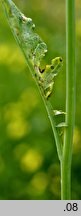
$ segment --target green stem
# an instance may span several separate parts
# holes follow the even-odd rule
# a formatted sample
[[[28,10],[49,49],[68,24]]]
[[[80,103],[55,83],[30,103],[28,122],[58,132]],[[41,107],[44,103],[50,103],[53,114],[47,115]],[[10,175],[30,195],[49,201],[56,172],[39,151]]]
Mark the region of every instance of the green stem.
[[[58,157],[60,161],[61,164],[62,158],[62,145],[60,137],[56,129],[56,125],[55,120],[53,114],[53,109],[49,101],[44,99],[44,102],[48,115],[52,128],[55,140],[56,144]]]
[[[66,123],[67,127],[65,130],[64,137],[63,156],[61,166],[61,199],[66,200],[72,199],[71,198],[71,170],[72,152],[73,133],[74,126],[75,112],[75,0],[66,0]]]

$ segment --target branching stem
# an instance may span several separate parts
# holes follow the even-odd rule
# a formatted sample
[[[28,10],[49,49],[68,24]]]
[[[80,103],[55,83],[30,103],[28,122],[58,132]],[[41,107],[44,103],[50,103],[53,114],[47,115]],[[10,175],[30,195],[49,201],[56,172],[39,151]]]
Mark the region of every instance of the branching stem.
[[[64,133],[64,143],[63,148],[61,142],[60,137],[56,128],[56,125],[55,120],[53,114],[53,109],[51,106],[50,102],[45,97],[45,96],[42,91],[42,87],[39,87],[39,82],[38,84],[36,79],[35,79],[44,102],[51,124],[55,140],[57,149],[58,157],[60,161],[61,167],[61,199],[71,199],[71,168],[72,152],[73,132],[74,127],[75,107],[75,0],[66,0],[66,121],[65,123],[67,126]],[[22,32],[23,30],[23,26],[21,32],[21,18],[24,23],[27,20],[23,16],[19,10],[11,0],[2,0],[2,4],[3,4],[8,21],[14,36],[20,47],[26,59],[27,64],[33,76],[34,76],[36,72],[34,67],[30,60],[30,58],[28,58],[29,54],[29,52],[27,55],[27,49],[25,41],[27,42],[27,38],[23,39],[25,36],[27,36],[26,33]],[[43,55],[44,56],[46,48],[45,47],[45,51],[42,46],[42,54],[40,53],[41,57]],[[41,40],[39,36],[37,36],[38,45],[40,45],[39,41]],[[31,45],[29,41],[29,46],[30,44],[32,49],[32,43],[31,41]],[[41,43],[43,45],[45,45],[42,40]],[[26,28],[27,30],[27,26],[26,24]],[[23,38],[22,37],[21,35],[23,35]],[[32,35],[35,36],[37,35]]]

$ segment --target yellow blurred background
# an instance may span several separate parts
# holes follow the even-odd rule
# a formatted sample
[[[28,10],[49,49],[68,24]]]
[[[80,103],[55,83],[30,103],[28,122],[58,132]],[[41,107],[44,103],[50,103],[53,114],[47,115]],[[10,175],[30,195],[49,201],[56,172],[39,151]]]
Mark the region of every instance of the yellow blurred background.
[[[35,200],[33,199],[49,200],[60,199],[60,168],[55,144],[49,120],[42,100],[37,88],[27,67],[26,63],[22,54],[14,39],[7,22],[0,1],[0,199],[18,199]],[[44,60],[46,63],[50,64],[51,59],[57,56],[62,56],[64,64],[63,65],[63,69],[59,74],[56,80],[53,95],[51,99],[55,110],[65,110],[65,91],[66,87],[65,74],[65,43],[66,39],[65,30],[65,0],[41,0],[43,1],[35,0],[13,0],[16,4],[26,16],[31,17],[36,26],[36,31],[46,43],[48,47],[48,52]],[[72,199],[81,199],[81,94],[81,29],[81,0],[76,0],[76,121],[74,133],[73,144],[72,176]]]

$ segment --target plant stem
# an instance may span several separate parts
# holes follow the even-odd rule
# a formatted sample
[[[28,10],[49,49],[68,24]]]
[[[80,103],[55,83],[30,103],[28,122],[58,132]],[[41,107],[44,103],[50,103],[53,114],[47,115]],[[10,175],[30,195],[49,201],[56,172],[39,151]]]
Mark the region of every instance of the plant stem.
[[[62,158],[62,145],[60,137],[56,129],[56,125],[55,120],[53,114],[53,109],[49,101],[44,99],[44,102],[48,115],[52,128],[55,140],[56,144],[57,151],[58,157],[60,161],[61,164]]]
[[[61,199],[66,200],[72,199],[71,198],[71,170],[72,152],[73,133],[74,126],[75,112],[75,0],[66,0],[66,124],[67,126],[65,130],[64,137],[63,155],[62,159],[61,168]]]

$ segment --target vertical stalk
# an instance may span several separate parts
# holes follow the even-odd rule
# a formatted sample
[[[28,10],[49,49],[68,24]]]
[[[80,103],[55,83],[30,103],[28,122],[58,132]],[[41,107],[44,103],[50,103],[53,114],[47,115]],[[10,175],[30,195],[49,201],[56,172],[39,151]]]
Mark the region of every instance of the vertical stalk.
[[[51,125],[53,132],[54,137],[55,139],[57,151],[58,157],[61,164],[62,158],[62,145],[60,137],[56,129],[56,125],[54,116],[53,115],[53,109],[50,102],[48,100],[44,99],[43,100],[45,105],[48,115]]]
[[[66,124],[67,126],[65,130],[64,137],[63,156],[61,166],[61,199],[66,200],[72,199],[71,198],[71,170],[72,152],[73,133],[74,126],[75,112],[75,0],[66,0]]]

